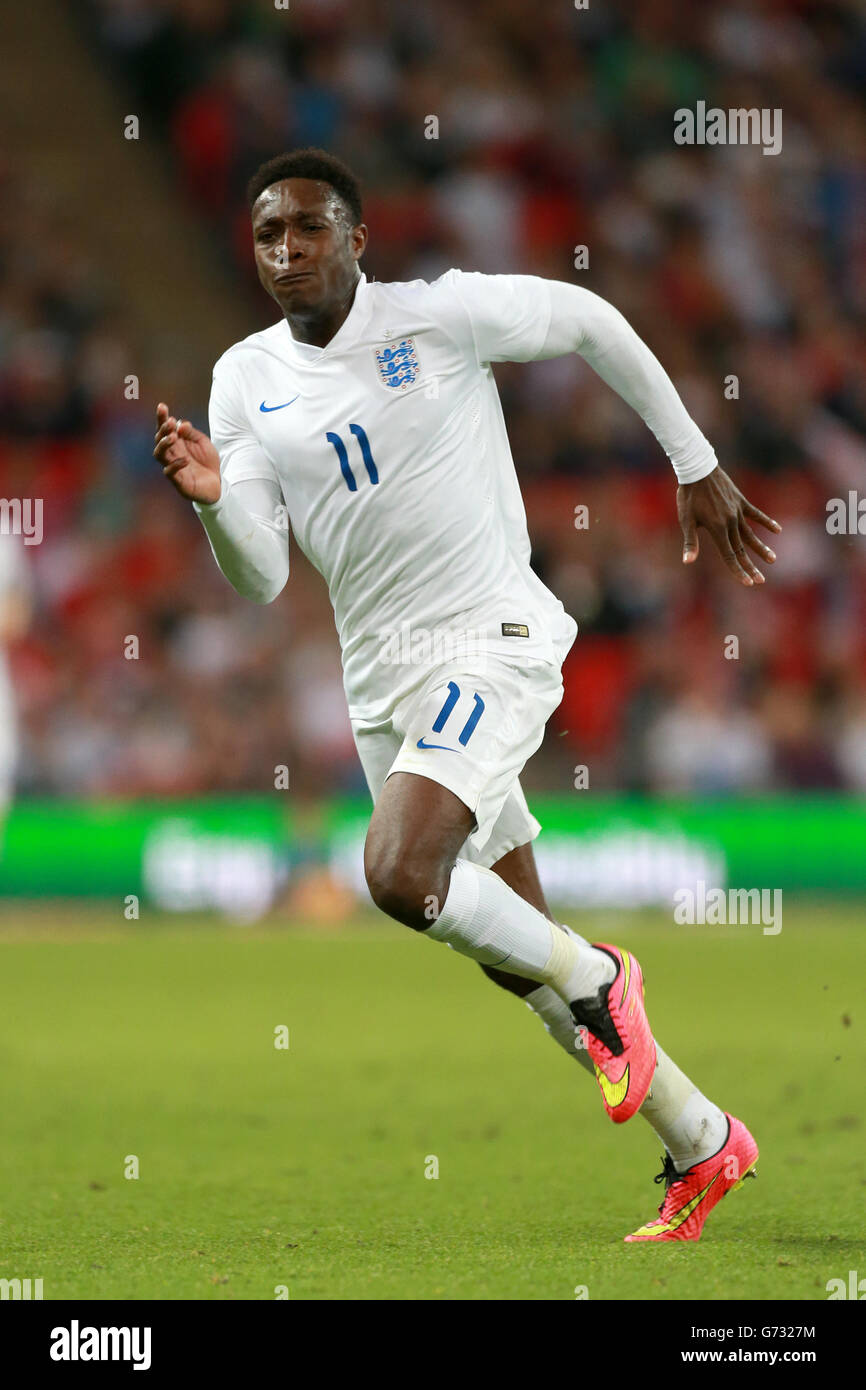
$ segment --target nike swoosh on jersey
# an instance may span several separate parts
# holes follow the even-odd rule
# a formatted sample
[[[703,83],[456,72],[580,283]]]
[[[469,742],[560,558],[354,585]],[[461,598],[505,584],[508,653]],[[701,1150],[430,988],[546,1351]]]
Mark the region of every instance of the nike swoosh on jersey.
[[[426,743],[422,737],[418,741],[416,746],[421,749],[441,749],[445,751],[453,751],[458,752],[462,750],[452,748],[444,745],[435,745]]]
[[[298,399],[298,395],[297,395],[289,401],[276,406],[267,406],[264,401],[261,403],[259,408],[261,412],[268,413],[282,409],[291,404]]]

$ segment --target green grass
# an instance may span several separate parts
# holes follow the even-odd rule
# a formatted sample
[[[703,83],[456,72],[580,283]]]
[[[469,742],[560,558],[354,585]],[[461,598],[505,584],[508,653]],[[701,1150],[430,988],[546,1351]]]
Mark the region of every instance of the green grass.
[[[627,1247],[621,1237],[656,1211],[659,1142],[639,1116],[622,1130],[606,1120],[595,1086],[549,1039],[525,1006],[489,984],[470,961],[375,918],[339,931],[219,926],[186,920],[111,924],[71,906],[38,921],[9,911],[0,928],[0,1277],[43,1277],[45,1298],[273,1299],[276,1286],[287,1285],[291,1299],[573,1299],[576,1285],[587,1285],[590,1299],[826,1299],[826,1280],[866,1268],[864,1210],[862,934],[857,908],[787,908],[782,934],[765,938],[758,928],[677,928],[655,915],[567,917],[580,931],[635,948],[646,970],[650,1016],[661,1042],[708,1094],[749,1123],[762,1149],[758,1179],[722,1202],[697,1246]],[[290,1028],[289,1051],[274,1049],[274,1028]],[[139,1158],[139,1180],[124,1178],[126,1155]],[[438,1157],[439,1180],[424,1177],[426,1156]]]

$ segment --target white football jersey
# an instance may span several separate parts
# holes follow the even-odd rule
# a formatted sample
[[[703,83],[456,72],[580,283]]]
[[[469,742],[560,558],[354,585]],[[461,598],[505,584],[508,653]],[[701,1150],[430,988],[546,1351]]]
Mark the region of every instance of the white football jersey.
[[[460,650],[460,638],[519,662],[522,653],[561,662],[576,636],[577,624],[531,569],[526,517],[490,363],[538,357],[545,341],[552,313],[535,277],[450,272],[434,282],[369,283],[362,274],[349,315],[324,349],[296,341],[285,320],[232,346],[215,364],[210,410],[210,434],[219,452],[224,485],[265,478],[278,482],[295,540],[328,584],[342,651],[345,686],[351,715],[365,720],[386,714],[400,688],[418,679],[425,652]]]

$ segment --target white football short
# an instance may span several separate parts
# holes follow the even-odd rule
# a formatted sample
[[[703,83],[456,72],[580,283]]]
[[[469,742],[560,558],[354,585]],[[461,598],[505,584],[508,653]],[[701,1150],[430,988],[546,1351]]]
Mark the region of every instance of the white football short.
[[[560,665],[528,656],[519,663],[485,652],[479,657],[456,658],[431,670],[410,692],[397,697],[388,717],[373,724],[352,718],[355,741],[374,804],[388,776],[396,772],[413,772],[448,787],[475,815],[476,823],[460,855],[489,868],[510,851],[534,839],[542,827],[529,810],[518,778],[525,764],[541,744],[547,720],[562,700],[563,688]]]

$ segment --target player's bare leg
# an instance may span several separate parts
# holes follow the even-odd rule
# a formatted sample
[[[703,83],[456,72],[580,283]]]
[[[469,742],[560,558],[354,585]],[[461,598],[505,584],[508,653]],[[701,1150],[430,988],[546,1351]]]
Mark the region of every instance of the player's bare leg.
[[[556,921],[546,901],[538,872],[532,844],[528,843],[512,850],[490,867],[516,892],[550,920]]]
[[[373,810],[364,849],[365,876],[373,900],[382,911],[416,931],[428,930],[447,896],[451,872],[459,852],[475,823],[472,811],[452,792],[435,781],[409,773],[397,772],[387,779]],[[435,902],[435,915],[430,915]]]

